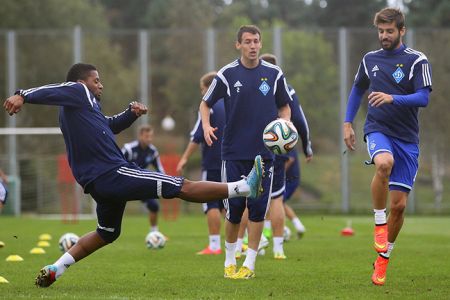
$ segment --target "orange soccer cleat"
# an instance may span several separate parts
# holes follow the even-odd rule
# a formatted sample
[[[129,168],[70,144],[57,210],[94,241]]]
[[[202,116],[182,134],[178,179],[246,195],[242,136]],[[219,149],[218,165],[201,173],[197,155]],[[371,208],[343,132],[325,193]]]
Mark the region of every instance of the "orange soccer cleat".
[[[374,247],[377,253],[383,253],[387,251],[388,228],[387,224],[383,224],[385,225],[376,225],[374,231]]]
[[[222,253],[221,249],[213,250],[212,250],[209,246],[204,249],[198,252],[197,251],[197,255],[220,255]]]
[[[371,279],[372,279],[373,284],[378,285],[384,285],[385,283],[387,266],[389,262],[389,258],[385,258],[379,255],[373,265],[374,267],[374,271]]]

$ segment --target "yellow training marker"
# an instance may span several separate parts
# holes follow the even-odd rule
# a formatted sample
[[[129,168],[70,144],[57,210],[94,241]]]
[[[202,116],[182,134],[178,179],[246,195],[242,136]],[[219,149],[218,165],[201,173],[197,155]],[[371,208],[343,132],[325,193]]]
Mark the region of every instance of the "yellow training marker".
[[[0,284],[3,283],[9,283],[9,281],[3,277],[1,275],[0,278]]]
[[[48,241],[42,240],[38,242],[37,246],[40,247],[50,247],[50,243]]]
[[[44,254],[46,253],[44,249],[39,247],[36,247],[30,250],[30,254]]]
[[[48,241],[52,239],[52,236],[50,234],[44,233],[45,234],[41,234],[39,237],[39,240],[44,241]]]
[[[23,258],[18,255],[9,255],[6,259],[6,261],[11,262],[18,262],[23,261]]]

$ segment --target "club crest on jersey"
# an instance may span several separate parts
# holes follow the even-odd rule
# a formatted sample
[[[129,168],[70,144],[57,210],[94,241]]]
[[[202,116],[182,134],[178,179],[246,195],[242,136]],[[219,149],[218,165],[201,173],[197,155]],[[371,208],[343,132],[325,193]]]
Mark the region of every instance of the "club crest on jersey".
[[[261,78],[262,83],[261,84],[259,88],[259,89],[265,97],[267,95],[270,90],[270,87],[268,83],[267,85],[267,78]]]
[[[394,79],[397,82],[395,83],[399,83],[405,76],[401,68],[404,65],[400,64],[396,64],[397,68],[393,74],[392,75]]]

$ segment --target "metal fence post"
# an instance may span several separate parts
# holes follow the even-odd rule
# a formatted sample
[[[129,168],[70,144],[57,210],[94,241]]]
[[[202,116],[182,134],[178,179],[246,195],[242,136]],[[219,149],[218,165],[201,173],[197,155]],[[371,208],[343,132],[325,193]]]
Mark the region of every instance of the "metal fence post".
[[[278,26],[274,26],[273,31],[273,53],[277,58],[277,62],[278,66],[282,67],[283,59],[282,51],[283,53],[282,44],[282,31],[281,27],[277,25]]]
[[[340,85],[340,116],[341,124],[343,124],[345,119],[347,97],[348,95],[348,59],[347,36],[347,28],[339,28],[339,53]],[[344,213],[348,213],[350,209],[349,192],[349,179],[348,160],[348,156],[346,150],[346,146],[344,142],[343,131],[341,128],[340,133],[340,145],[341,167],[341,199],[342,197],[341,211]]]
[[[140,77],[140,102],[149,107],[150,103],[149,102],[149,95],[148,91],[149,87],[148,60],[148,51],[149,41],[148,34],[147,30],[139,30],[139,55]],[[140,119],[141,124],[146,124],[149,122],[149,118],[148,114],[144,114]]]

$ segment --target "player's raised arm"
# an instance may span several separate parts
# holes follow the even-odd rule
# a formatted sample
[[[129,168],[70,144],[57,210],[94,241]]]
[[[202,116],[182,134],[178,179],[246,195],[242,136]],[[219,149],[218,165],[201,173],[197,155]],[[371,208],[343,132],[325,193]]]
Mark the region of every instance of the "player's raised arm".
[[[144,104],[134,101],[129,104],[128,108],[124,111],[111,117],[105,116],[108,120],[109,126],[115,135],[119,133],[127,128],[132,125],[135,120],[142,115],[147,113],[148,109]]]

